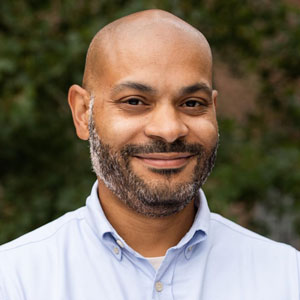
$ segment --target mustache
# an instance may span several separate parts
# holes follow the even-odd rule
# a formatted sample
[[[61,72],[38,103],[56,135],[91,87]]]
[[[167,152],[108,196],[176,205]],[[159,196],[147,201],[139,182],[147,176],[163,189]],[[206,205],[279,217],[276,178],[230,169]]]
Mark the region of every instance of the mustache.
[[[129,144],[123,147],[121,151],[121,156],[124,157],[134,156],[139,154],[160,153],[176,152],[181,153],[187,152],[193,155],[202,155],[205,151],[204,147],[200,144],[196,143],[187,143],[182,140],[177,140],[172,143],[168,143],[161,140],[155,140],[148,144],[142,145]]]

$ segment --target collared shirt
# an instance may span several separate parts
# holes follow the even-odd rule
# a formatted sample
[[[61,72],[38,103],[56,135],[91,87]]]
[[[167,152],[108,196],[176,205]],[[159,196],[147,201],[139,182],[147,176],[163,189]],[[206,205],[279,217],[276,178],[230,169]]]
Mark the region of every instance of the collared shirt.
[[[300,276],[299,272],[300,258],[299,252],[289,246],[269,240],[245,229],[214,213],[210,213],[204,194],[200,190],[200,204],[192,227],[177,245],[169,249],[157,272],[148,260],[128,246],[107,220],[101,208],[97,194],[97,182],[93,188],[85,206],[58,219],[14,241],[0,247],[0,300],[117,300],[121,299],[136,300],[161,299],[218,300],[300,300]]]

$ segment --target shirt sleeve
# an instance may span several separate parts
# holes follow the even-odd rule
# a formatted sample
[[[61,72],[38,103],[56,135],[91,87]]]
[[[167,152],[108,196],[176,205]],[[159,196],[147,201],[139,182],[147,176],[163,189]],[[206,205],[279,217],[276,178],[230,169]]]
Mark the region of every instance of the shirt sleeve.
[[[6,300],[4,297],[4,291],[3,280],[1,272],[1,269],[0,271],[0,300]]]
[[[298,279],[299,283],[298,287],[299,285],[299,292],[298,290],[299,295],[297,296],[299,296],[299,300],[300,300],[300,252],[298,251],[296,252],[297,258],[298,273]]]
[[[1,267],[3,267],[4,264],[3,262],[4,260],[2,255],[0,255],[0,295],[0,300],[9,300],[5,291],[4,277],[3,272],[3,268],[2,269]],[[1,252],[0,254],[2,254]]]

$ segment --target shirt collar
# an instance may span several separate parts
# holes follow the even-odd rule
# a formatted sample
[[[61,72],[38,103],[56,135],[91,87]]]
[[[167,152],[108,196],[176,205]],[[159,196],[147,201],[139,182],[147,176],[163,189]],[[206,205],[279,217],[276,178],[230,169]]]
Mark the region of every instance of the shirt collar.
[[[86,219],[88,223],[99,238],[103,239],[107,234],[107,233],[111,233],[113,235],[117,235],[117,233],[107,219],[103,211],[99,200],[98,193],[98,182],[96,181],[93,186],[91,192],[90,196],[87,198],[86,205],[87,210]]]
[[[202,189],[200,189],[199,192],[199,196],[196,201],[195,205],[197,208],[197,212],[192,226],[190,229],[177,245],[173,248],[180,248],[184,246],[192,247],[193,246],[206,239],[209,231],[210,217],[210,212],[206,198],[204,193]]]
[[[126,245],[126,242],[120,237],[116,231],[109,222],[106,217],[103,211],[99,200],[98,193],[98,182],[96,181],[93,186],[91,193],[86,202],[86,213],[85,218],[87,222],[98,237],[99,238],[110,245],[114,244],[118,241],[122,241],[122,244]],[[206,238],[208,234],[209,229],[210,217],[210,212],[204,192],[200,188],[199,192],[199,196],[197,201],[195,204],[198,208],[192,227],[190,229],[177,245],[172,248],[180,248],[188,244],[189,244],[189,247],[194,245],[200,242]]]

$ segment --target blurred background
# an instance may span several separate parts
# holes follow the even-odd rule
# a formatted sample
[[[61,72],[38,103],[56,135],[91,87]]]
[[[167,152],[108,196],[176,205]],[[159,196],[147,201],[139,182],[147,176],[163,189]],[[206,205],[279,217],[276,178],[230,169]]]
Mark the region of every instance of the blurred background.
[[[214,56],[214,85],[219,91],[218,115],[220,127],[221,141],[216,167],[204,187],[211,209],[250,229],[279,241],[289,243],[300,249],[300,1],[282,0],[159,0],[89,0],[43,0],[1,0],[0,5],[0,230],[0,245],[85,204],[95,177],[91,170],[87,142],[80,141],[76,136],[67,102],[68,87],[74,83],[81,84],[86,52],[91,39],[100,28],[115,19],[139,10],[154,8],[160,8],[171,12],[187,21],[204,33],[211,45]]]

